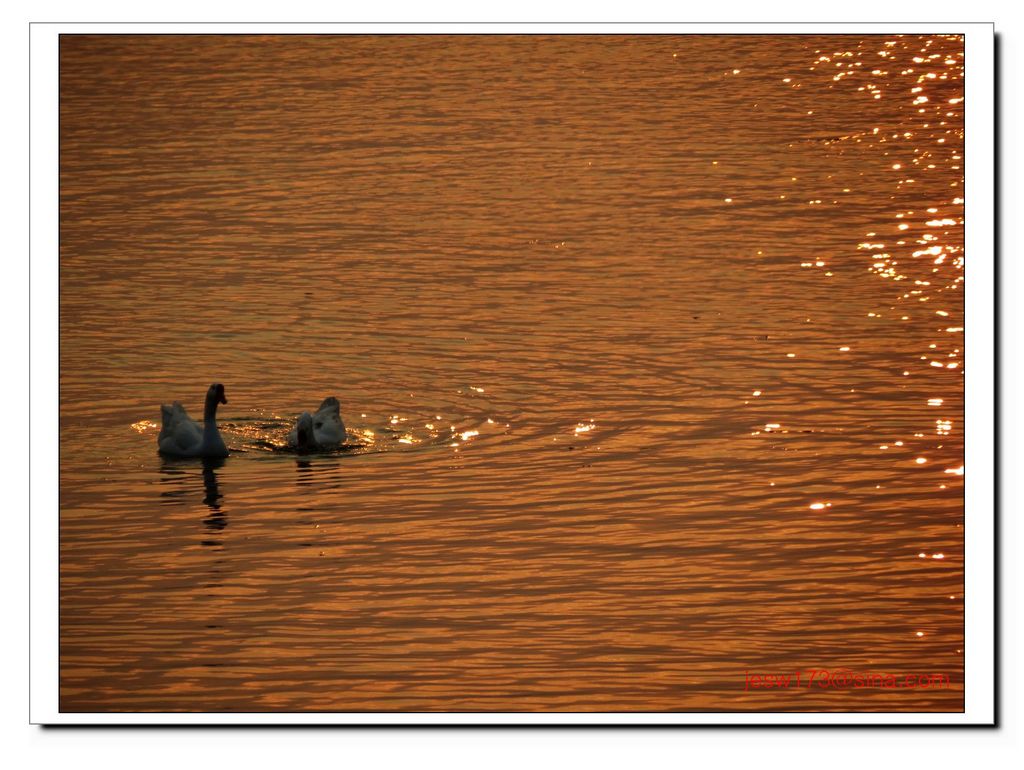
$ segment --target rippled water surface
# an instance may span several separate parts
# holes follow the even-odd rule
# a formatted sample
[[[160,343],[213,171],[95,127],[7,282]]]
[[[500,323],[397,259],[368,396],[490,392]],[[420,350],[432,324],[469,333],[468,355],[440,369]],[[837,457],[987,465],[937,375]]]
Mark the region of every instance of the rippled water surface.
[[[597,711],[794,710],[961,711],[963,704],[963,58],[960,38],[831,36],[63,36],[61,41],[60,450],[60,703],[63,711]],[[179,400],[198,418],[210,382],[223,382],[229,402],[217,415],[231,455],[221,462],[163,459],[155,451],[161,403]],[[747,674],[814,670],[948,675],[949,686],[748,688]],[[299,413],[337,395],[353,449],[304,456],[276,450]]]

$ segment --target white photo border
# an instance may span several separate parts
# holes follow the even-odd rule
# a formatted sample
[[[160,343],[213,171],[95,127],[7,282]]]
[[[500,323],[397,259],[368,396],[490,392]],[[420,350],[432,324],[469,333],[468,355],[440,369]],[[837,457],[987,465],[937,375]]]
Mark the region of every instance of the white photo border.
[[[324,725],[731,725],[993,725],[996,717],[995,495],[995,243],[995,74],[994,25],[987,23],[695,23],[181,23],[37,23],[30,24],[30,382],[31,386],[30,513],[30,718],[31,724],[154,725]],[[59,226],[58,48],[60,34],[416,34],[454,32],[462,34],[956,34],[965,36],[965,249],[969,279],[965,283],[965,690],[963,713],[704,712],[524,713],[318,712],[227,713],[62,713],[59,709],[58,412],[51,407],[59,402],[58,230]]]

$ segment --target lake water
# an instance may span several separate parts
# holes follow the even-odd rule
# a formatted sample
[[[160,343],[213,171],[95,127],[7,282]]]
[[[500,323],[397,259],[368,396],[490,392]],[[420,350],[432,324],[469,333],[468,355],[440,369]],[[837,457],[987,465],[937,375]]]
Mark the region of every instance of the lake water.
[[[963,50],[960,38],[879,36],[62,36],[60,66],[60,703],[62,711],[958,711],[963,709]],[[229,403],[217,413],[231,456],[220,462],[162,459],[156,448],[161,403],[179,400],[198,418],[209,383],[223,382]],[[355,449],[303,456],[276,450],[299,413],[337,395]],[[948,683],[894,687],[807,684],[814,670],[948,677]],[[802,686],[751,688],[749,675],[800,673]]]

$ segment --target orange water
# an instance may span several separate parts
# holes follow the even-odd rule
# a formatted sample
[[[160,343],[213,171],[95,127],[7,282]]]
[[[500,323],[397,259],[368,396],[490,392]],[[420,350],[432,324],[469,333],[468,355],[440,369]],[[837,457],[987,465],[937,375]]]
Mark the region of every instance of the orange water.
[[[963,63],[958,37],[656,36],[63,36],[61,43],[60,703],[63,711],[611,711],[770,710],[961,711],[963,706],[963,485],[963,267]],[[160,403],[178,399],[198,418],[208,384],[226,385],[219,420],[232,455],[221,463],[164,460],[155,452]],[[358,450],[302,457],[274,450],[300,411],[312,408],[335,394]],[[813,670],[949,676],[949,687],[806,687],[747,689],[747,675]]]

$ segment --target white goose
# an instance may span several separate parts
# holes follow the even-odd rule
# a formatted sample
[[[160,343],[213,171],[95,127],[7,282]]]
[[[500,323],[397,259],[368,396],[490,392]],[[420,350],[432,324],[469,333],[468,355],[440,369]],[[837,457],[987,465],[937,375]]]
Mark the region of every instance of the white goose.
[[[171,405],[161,405],[162,426],[158,439],[159,451],[163,454],[180,457],[227,457],[228,451],[216,425],[216,411],[219,403],[227,404],[223,384],[215,383],[208,389],[205,402],[203,426],[191,419],[180,402],[175,402]]]
[[[340,404],[334,396],[325,399],[315,413],[303,412],[299,417],[294,428],[289,434],[287,439],[289,446],[302,450],[310,451],[337,445],[345,441],[346,431],[340,415]]]

